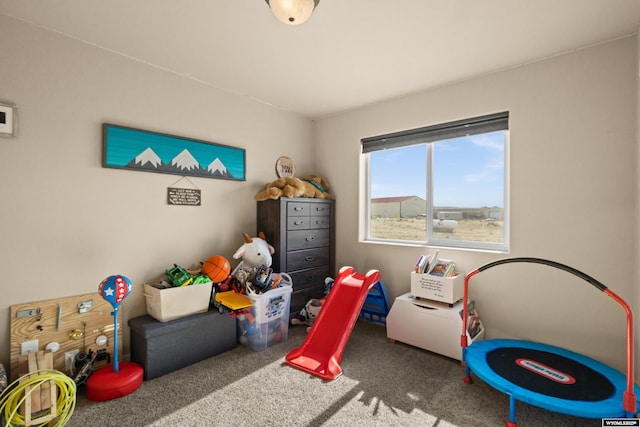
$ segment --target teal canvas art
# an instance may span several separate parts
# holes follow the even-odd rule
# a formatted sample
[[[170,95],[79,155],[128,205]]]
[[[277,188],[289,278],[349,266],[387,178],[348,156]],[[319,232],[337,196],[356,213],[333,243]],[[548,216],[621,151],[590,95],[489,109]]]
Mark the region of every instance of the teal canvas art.
[[[137,129],[105,123],[103,127],[103,167],[172,174],[197,177],[246,181],[246,154],[245,149],[199,140]]]

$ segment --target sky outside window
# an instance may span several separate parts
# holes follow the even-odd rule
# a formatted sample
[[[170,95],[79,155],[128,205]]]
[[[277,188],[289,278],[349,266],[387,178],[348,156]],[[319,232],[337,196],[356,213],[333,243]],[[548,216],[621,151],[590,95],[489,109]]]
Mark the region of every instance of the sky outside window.
[[[504,130],[489,133],[458,138],[434,143],[433,177],[434,187],[434,206],[476,207],[504,207]],[[427,193],[426,185],[427,143],[399,148],[371,152],[371,198],[406,196],[416,196],[426,199]]]

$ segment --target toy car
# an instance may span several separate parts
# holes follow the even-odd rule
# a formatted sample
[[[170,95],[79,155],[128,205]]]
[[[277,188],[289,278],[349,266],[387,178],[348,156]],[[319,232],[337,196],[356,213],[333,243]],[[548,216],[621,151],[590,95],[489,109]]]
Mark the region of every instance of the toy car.
[[[180,287],[190,285],[193,281],[193,277],[185,269],[181,267],[174,263],[174,267],[166,271],[166,275],[171,283],[175,287]]]
[[[272,285],[271,278],[273,271],[271,268],[263,265],[258,268],[258,269],[255,277],[252,284],[258,291],[264,292],[268,290]]]

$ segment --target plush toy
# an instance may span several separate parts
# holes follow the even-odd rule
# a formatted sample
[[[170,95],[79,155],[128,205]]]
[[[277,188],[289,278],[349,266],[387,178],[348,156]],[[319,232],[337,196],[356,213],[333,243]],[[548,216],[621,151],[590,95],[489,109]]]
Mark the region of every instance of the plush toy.
[[[308,332],[310,327],[312,326],[320,311],[322,307],[323,301],[319,299],[313,299],[309,300],[305,306],[301,310],[297,317],[291,319],[291,325],[308,325],[307,332]]]
[[[329,184],[322,176],[315,174],[304,176],[303,180],[305,187],[305,191],[303,197],[309,197],[316,198],[329,199],[332,197],[329,193]]]
[[[290,198],[293,197],[302,197],[305,191],[305,187],[303,181],[294,177],[282,177],[266,185],[264,190],[255,195],[255,199],[259,201],[263,201],[268,199],[272,199],[276,200],[282,196]]]
[[[260,232],[258,237],[251,238],[248,234],[243,232],[245,243],[237,249],[233,256],[234,259],[243,259],[234,270],[232,274],[233,277],[243,289],[246,289],[246,284],[254,279],[259,268],[262,266],[270,267],[272,263],[272,255],[275,251],[273,246],[266,242],[264,233]]]
[[[272,255],[275,251],[273,246],[266,242],[264,233],[260,232],[258,237],[251,238],[247,233],[243,232],[245,243],[237,249],[233,256],[234,259],[238,259],[242,258],[242,262],[246,265],[257,267],[263,265],[270,267],[272,263]]]
[[[265,189],[256,194],[255,199],[258,201],[263,201],[269,199],[277,199],[281,197],[302,197],[330,199],[329,186],[328,182],[322,176],[313,174],[314,175],[308,175],[301,179],[294,177],[281,177],[270,183],[266,184]]]
[[[295,318],[291,319],[291,325],[300,325],[304,324],[308,326],[307,331],[308,332],[316,319],[334,283],[334,279],[328,276],[325,280],[325,296],[320,299],[310,299]]]

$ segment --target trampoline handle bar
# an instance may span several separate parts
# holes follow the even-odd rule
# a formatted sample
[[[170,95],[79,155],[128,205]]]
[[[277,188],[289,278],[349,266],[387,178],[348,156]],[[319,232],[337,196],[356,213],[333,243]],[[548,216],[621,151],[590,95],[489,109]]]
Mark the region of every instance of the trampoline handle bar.
[[[636,398],[634,392],[634,365],[633,342],[633,314],[628,304],[620,297],[608,288],[603,292],[606,294],[623,307],[627,315],[627,325],[626,323],[627,336],[627,389],[624,394],[623,401],[623,409],[634,416],[637,410]]]
[[[510,263],[520,262],[537,263],[542,264],[563,270],[579,277],[586,281],[601,291],[605,291],[607,287],[596,279],[572,267],[553,261],[539,258],[527,257],[516,257],[514,258],[510,258],[500,259],[482,266],[477,269],[480,273],[481,272],[495,266]]]
[[[627,349],[627,373],[626,377],[627,385],[627,389],[624,394],[623,401],[623,409],[633,417],[637,410],[636,398],[634,392],[634,366],[633,343],[633,314],[628,304],[620,297],[600,282],[592,277],[576,269],[557,262],[539,258],[523,257],[516,257],[497,260],[477,268],[466,275],[464,280],[463,309],[461,344],[463,356],[463,361],[468,346],[467,331],[468,305],[468,285],[471,278],[477,274],[492,267],[508,263],[523,262],[543,264],[549,266],[560,269],[575,275],[589,283],[604,293],[622,306],[626,313]]]
[[[468,346],[467,330],[468,308],[468,285],[470,278],[479,273],[480,272],[479,268],[465,275],[463,294],[463,312],[462,325],[461,342],[461,346],[463,350],[463,357]]]

